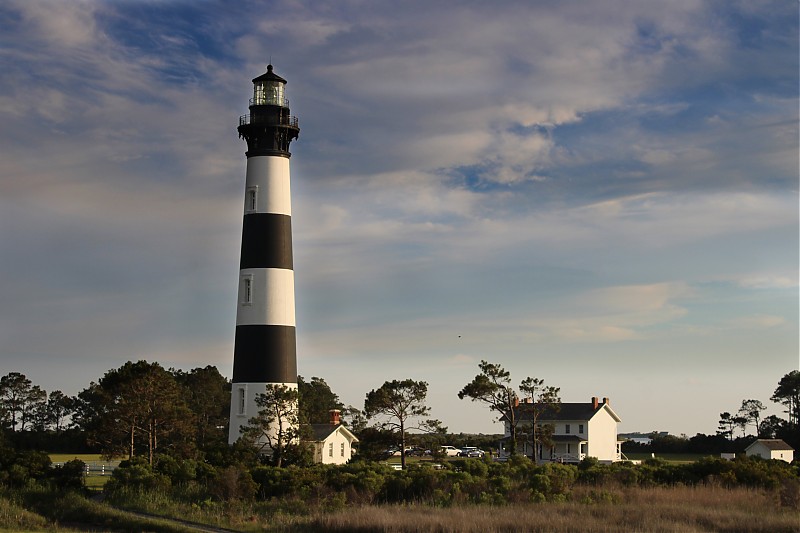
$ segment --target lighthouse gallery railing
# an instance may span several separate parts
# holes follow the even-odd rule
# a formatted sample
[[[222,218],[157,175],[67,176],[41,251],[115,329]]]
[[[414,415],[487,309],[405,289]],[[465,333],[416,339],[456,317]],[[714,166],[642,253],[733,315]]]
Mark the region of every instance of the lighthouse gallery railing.
[[[298,128],[298,118],[295,116],[268,116],[258,115],[254,116],[247,114],[240,116],[239,121],[240,126],[248,124],[263,123],[278,125],[283,125]]]

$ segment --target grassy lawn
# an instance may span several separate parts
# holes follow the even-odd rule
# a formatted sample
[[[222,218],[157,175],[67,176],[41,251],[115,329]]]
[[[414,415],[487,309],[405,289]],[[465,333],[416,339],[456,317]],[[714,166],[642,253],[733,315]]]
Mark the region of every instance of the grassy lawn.
[[[49,454],[50,459],[54,463],[62,462],[66,462],[71,460],[78,459],[87,463],[90,462],[99,462],[103,460],[100,454]]]
[[[104,473],[99,469],[99,465],[116,465],[120,463],[120,459],[107,460],[102,458],[100,454],[48,454],[53,463],[62,463],[76,459],[80,460],[87,464],[90,468],[88,473],[84,478],[86,487],[93,490],[102,490],[111,475],[111,469],[107,469]]]

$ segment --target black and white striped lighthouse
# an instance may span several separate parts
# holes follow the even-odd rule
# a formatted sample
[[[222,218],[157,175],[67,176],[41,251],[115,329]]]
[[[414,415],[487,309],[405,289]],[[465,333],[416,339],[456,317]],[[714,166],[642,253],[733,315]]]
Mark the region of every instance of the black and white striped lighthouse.
[[[296,387],[297,379],[293,258],[292,250],[289,145],[299,134],[298,119],[291,115],[285,95],[286,80],[275,74],[270,64],[265,74],[253,79],[254,91],[249,108],[250,113],[239,118],[238,135],[247,141],[246,183],[240,265],[230,419],[229,442],[233,443],[241,436],[240,429],[259,411],[254,398],[266,390],[267,384],[283,384]]]

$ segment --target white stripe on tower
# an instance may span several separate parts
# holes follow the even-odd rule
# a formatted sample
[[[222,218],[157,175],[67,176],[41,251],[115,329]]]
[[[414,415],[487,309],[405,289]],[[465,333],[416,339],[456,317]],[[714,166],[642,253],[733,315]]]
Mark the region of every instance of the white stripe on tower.
[[[246,181],[235,342],[229,442],[234,443],[241,435],[241,428],[259,411],[255,400],[257,394],[264,392],[268,384],[282,384],[297,387],[294,281],[292,249],[289,143],[298,136],[297,120],[289,114],[288,104],[283,97],[285,80],[274,74],[270,65],[266,74],[254,79],[254,96],[250,106],[250,114],[240,118],[239,133],[248,143]]]

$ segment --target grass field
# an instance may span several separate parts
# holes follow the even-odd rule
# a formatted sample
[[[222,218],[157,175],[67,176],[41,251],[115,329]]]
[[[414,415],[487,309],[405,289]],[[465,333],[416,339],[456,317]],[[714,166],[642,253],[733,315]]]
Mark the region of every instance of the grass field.
[[[87,464],[89,470],[84,478],[86,487],[93,490],[102,490],[106,483],[110,478],[112,470],[119,464],[120,459],[107,460],[102,458],[100,454],[49,454],[50,459],[54,464],[67,462],[76,459],[80,460]],[[105,465],[105,471],[103,471],[102,465]]]
[[[322,514],[310,519],[296,530],[345,531],[370,531],[503,532],[511,531],[550,532],[625,532],[636,531],[659,532],[696,532],[719,531],[733,532],[794,533],[800,523],[800,513],[777,506],[776,493],[756,490],[737,489],[674,487],[676,488],[625,489],[597,492],[585,488],[585,496],[576,495],[580,501],[563,503],[514,505],[501,507],[459,507],[447,509],[421,506],[371,506]]]
[[[99,462],[103,460],[100,454],[57,454],[53,453],[48,455],[53,463],[61,463],[76,459],[78,459],[87,463],[92,462]]]

